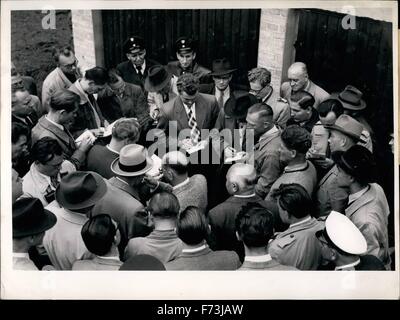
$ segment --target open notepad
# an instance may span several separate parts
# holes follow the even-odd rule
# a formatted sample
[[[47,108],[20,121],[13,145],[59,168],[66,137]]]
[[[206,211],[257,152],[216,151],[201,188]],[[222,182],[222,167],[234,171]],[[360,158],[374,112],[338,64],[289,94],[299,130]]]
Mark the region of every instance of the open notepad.
[[[79,146],[83,140],[89,137],[89,138],[92,144],[96,139],[96,138],[92,132],[90,130],[86,129],[78,138],[76,138],[75,142],[77,146]]]

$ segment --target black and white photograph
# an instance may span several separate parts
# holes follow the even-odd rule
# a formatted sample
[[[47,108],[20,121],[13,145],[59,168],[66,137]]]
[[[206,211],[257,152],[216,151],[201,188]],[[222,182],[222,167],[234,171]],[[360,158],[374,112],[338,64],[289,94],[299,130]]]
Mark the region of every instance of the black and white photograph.
[[[399,219],[398,4],[394,1],[280,1],[85,1],[1,1],[1,299],[94,299],[127,300],[168,299],[399,299]],[[233,314],[233,308],[220,307],[213,314],[226,317]],[[166,304],[157,315],[174,314]],[[187,315],[210,311],[189,309]]]

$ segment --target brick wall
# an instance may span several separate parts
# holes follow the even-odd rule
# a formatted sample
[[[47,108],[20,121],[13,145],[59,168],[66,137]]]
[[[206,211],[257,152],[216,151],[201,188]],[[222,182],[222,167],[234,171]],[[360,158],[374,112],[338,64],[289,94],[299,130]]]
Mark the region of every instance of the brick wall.
[[[290,9],[262,9],[261,13],[260,26],[259,46],[258,53],[258,66],[267,68],[272,73],[271,84],[275,90],[279,90],[282,79],[283,69],[287,63],[284,61],[291,58],[287,56],[288,52],[285,49],[289,36],[287,32],[288,28],[288,20],[290,16]]]
[[[96,66],[95,41],[93,23],[92,10],[72,10],[72,26],[75,54],[83,71],[91,68]]]

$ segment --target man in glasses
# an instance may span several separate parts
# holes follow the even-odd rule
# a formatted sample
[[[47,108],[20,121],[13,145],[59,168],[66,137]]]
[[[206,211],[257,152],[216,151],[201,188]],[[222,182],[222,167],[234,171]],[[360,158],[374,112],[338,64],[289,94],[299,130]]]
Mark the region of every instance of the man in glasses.
[[[385,270],[384,264],[376,257],[372,255],[365,254],[367,250],[367,243],[365,238],[358,228],[344,215],[336,211],[332,211],[327,218],[325,225],[325,229],[316,232],[316,238],[320,241],[322,249],[321,251],[323,262],[333,264],[336,271],[367,270]]]
[[[144,39],[138,36],[132,36],[127,39],[123,45],[124,54],[125,54],[128,60],[118,64],[117,69],[121,74],[124,81],[139,86],[143,89],[144,87],[144,81],[148,73],[148,70],[151,66],[159,64],[156,61],[146,58],[146,52]]]
[[[49,137],[43,137],[34,144],[31,151],[31,155],[33,162],[28,173],[23,177],[23,187],[24,197],[34,197],[39,199],[42,203],[45,206],[54,200],[55,191],[60,181],[62,176],[68,173],[76,171],[75,166],[70,162],[63,159],[63,151],[57,140]]]
[[[53,53],[53,57],[55,62],[57,66],[46,78],[43,83],[42,92],[42,100],[43,108],[48,111],[50,99],[53,93],[59,89],[68,89],[76,80],[82,76],[78,66],[78,62],[73,51],[71,47],[67,46],[66,47],[54,49]]]

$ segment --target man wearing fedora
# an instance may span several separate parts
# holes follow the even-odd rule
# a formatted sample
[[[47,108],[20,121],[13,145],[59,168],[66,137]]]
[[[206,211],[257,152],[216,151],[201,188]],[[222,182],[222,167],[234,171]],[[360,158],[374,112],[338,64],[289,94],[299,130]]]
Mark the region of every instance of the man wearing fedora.
[[[288,72],[288,79],[289,81],[282,83],[280,91],[280,96],[288,101],[289,101],[292,93],[302,90],[306,91],[311,94],[314,98],[314,102],[313,107],[315,108],[323,101],[329,98],[329,93],[317,85],[309,79],[307,68],[305,64],[301,62],[295,62],[289,67]]]
[[[44,209],[40,200],[35,198],[24,198],[16,201],[13,205],[12,213],[13,217],[12,221],[13,227],[13,268],[16,270],[38,270],[33,261],[29,257],[28,251],[32,248],[38,245],[41,245],[46,231],[50,229],[56,224],[57,218],[52,212]]]
[[[128,60],[121,63],[116,67],[120,72],[124,81],[142,87],[140,88],[144,89],[144,81],[147,76],[149,68],[153,66],[158,64],[156,61],[146,58],[147,52],[146,53],[145,43],[143,38],[138,36],[131,36],[123,43],[123,50]]]
[[[86,167],[88,171],[93,171],[99,174],[103,177],[107,179],[114,177],[114,173],[111,169],[111,164],[119,155],[121,149],[125,146],[129,144],[137,143],[140,135],[140,126],[137,120],[133,118],[121,118],[114,123],[111,132],[111,139],[110,143],[104,146],[102,145],[94,145],[89,151],[87,155],[87,163]]]
[[[219,113],[219,108],[215,97],[207,94],[199,93],[199,81],[195,75],[190,73],[185,73],[178,78],[177,85],[179,96],[169,101],[162,106],[160,118],[157,127],[165,131],[170,134],[169,129],[176,130],[178,135],[184,129],[189,129],[193,144],[199,143],[201,136],[201,129],[213,129]]]
[[[202,66],[195,61],[197,48],[196,43],[193,39],[186,37],[181,37],[176,40],[174,48],[176,53],[176,56],[178,60],[169,62],[166,67],[173,76],[172,82],[174,89],[178,77],[186,73],[191,73],[198,79],[200,83],[208,83],[210,70]]]
[[[55,196],[56,200],[47,206],[46,209],[54,213],[57,217],[57,222],[53,228],[46,233],[43,242],[45,248],[54,267],[58,270],[71,270],[73,263],[78,260],[87,259],[94,257],[87,249],[80,235],[82,227],[88,219],[94,206],[107,193],[107,184],[101,176],[93,172],[76,171],[63,177],[56,190]]]
[[[200,92],[209,94],[214,95],[218,103],[220,109],[223,109],[226,102],[231,96],[233,92],[231,85],[232,76],[236,69],[232,68],[229,61],[225,58],[213,60],[212,68],[212,72],[208,75],[212,76],[213,83],[209,84],[204,84],[200,85]]]
[[[316,209],[319,217],[325,217],[333,210],[343,213],[347,205],[349,192],[348,188],[338,187],[338,168],[330,158],[325,159],[333,164],[333,165],[330,169],[322,178],[318,184],[316,192]],[[333,125],[327,125],[325,128],[331,133],[328,141],[331,153],[344,152],[346,151],[359,142],[363,128],[361,124],[351,117],[347,115],[340,115]]]
[[[171,100],[178,95],[172,91],[172,87],[171,82],[172,75],[167,69],[167,68],[161,65],[155,65],[150,68],[147,76],[145,80],[144,87],[148,93],[147,100],[149,107],[150,116],[152,119],[157,121],[159,117],[160,110],[163,104]]]
[[[152,230],[147,217],[140,214],[143,209],[143,198],[142,191],[146,172],[152,169],[153,165],[152,159],[148,156],[147,151],[143,146],[136,144],[128,144],[121,149],[119,155],[111,164],[111,170],[114,176],[107,181],[108,188],[104,197],[97,203],[93,209],[92,214],[97,215],[103,213],[107,213],[118,223],[121,234],[121,242],[119,247],[122,252],[130,238],[147,236]]]
[[[365,254],[367,250],[367,243],[364,236],[348,217],[336,211],[332,211],[328,216],[325,222],[325,229],[317,232],[315,237],[320,241],[322,248],[322,259],[334,265],[336,271],[369,270],[385,270],[385,266],[376,256]]]
[[[388,240],[388,217],[390,212],[387,200],[384,192],[381,186],[376,183],[372,183],[374,176],[375,163],[371,152],[363,146],[355,145],[348,150],[337,157],[336,162],[339,170],[338,179],[339,186],[347,187],[350,191],[348,204],[345,210],[346,216],[354,223],[364,236],[367,242],[367,253],[375,256],[383,262],[387,270],[390,270],[391,262]]]
[[[107,87],[98,93],[98,97],[97,101],[100,109],[105,119],[110,123],[111,123],[123,117],[130,118],[137,118],[142,127],[146,127],[147,122],[150,120],[148,107],[145,96],[140,86],[125,82],[122,77],[122,75],[118,69],[113,68],[108,71],[108,78]]]
[[[363,125],[363,131],[361,135],[361,139],[360,144],[362,145],[372,152],[373,152],[373,144],[375,144],[374,137],[374,133],[371,127],[363,116],[363,112],[366,108],[366,102],[362,98],[363,94],[360,90],[353,86],[347,85],[343,91],[339,93],[333,93],[331,96],[332,98],[337,99],[342,103],[344,109],[344,113],[352,117],[356,120]]]

